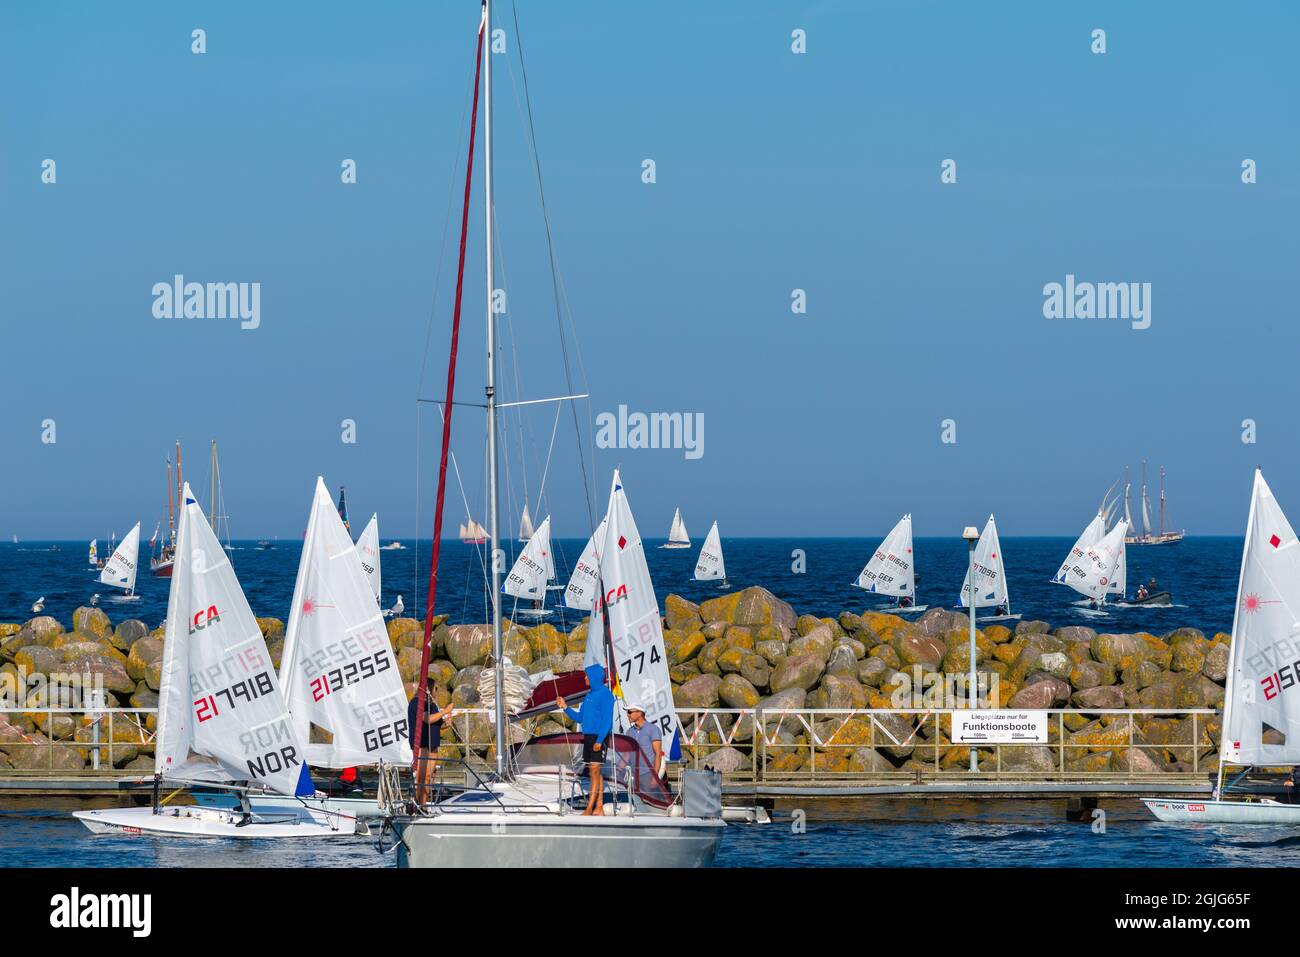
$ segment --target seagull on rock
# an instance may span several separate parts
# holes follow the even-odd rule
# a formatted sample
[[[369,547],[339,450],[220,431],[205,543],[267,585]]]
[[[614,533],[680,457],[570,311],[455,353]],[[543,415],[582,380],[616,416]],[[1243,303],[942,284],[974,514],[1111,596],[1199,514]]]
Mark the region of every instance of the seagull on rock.
[[[41,596],[31,607],[31,612],[34,614],[39,614],[44,611],[45,603],[45,597]]]
[[[385,611],[385,618],[400,617],[405,610],[402,597],[399,593],[393,607]]]

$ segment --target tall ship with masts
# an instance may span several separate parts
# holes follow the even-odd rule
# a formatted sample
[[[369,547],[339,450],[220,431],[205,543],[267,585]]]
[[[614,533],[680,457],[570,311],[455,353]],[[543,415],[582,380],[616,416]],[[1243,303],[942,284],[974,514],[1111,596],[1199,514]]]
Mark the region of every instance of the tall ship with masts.
[[[1185,530],[1173,530],[1168,527],[1167,519],[1165,483],[1165,468],[1160,466],[1160,481],[1158,515],[1158,527],[1153,529],[1151,518],[1151,508],[1147,492],[1146,461],[1143,460],[1140,505],[1141,533],[1127,536],[1124,543],[1134,545],[1160,545],[1173,544],[1182,541],[1185,535]],[[1128,511],[1126,482],[1126,512]]]

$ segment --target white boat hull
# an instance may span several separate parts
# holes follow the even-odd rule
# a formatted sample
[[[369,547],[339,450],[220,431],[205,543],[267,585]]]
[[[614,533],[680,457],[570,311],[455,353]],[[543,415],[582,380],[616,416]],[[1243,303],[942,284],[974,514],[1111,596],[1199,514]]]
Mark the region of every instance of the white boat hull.
[[[896,605],[883,605],[875,608],[872,610],[887,613],[901,615],[928,611],[929,605],[918,605],[905,607],[901,607]]]
[[[1191,800],[1164,798],[1141,798],[1142,802],[1155,817],[1162,822],[1177,823],[1276,825],[1300,826],[1300,805],[1282,804],[1268,799],[1256,802]]]
[[[448,812],[426,816],[394,816],[386,819],[400,839],[397,847],[398,867],[431,868],[482,867],[515,868],[535,867],[664,868],[694,868],[711,866],[726,826],[722,820],[649,815],[592,817],[570,814],[512,812],[504,810],[496,813]]]
[[[1016,614],[1001,615],[985,616],[977,614],[977,622],[981,621],[988,622],[996,622],[1018,620],[1022,619],[1022,613],[1014,613]]]
[[[274,813],[288,811],[303,807],[326,814],[342,815],[363,819],[380,819],[384,813],[376,798],[363,796],[351,797],[344,796],[301,798],[270,794],[263,795],[251,794],[247,797],[254,811]],[[237,804],[237,798],[227,793],[209,792],[196,792],[191,795],[199,805],[232,810]]]
[[[198,806],[164,807],[158,814],[150,807],[121,808],[73,812],[75,816],[93,833],[167,837],[255,839],[274,838],[331,838],[351,836],[357,832],[357,818],[335,814],[325,814],[305,808],[277,810],[266,813],[255,812],[247,824],[240,825],[246,816],[240,811]]]
[[[689,542],[685,543],[667,543],[659,547],[666,549],[689,549],[691,546]]]

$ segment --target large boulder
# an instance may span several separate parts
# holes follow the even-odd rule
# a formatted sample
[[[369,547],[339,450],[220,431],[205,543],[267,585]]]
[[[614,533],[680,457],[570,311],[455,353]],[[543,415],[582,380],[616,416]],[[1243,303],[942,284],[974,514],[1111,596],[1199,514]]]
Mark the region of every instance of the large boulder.
[[[129,619],[119,624],[114,631],[112,639],[113,646],[124,652],[128,652],[134,643],[148,634],[149,630],[146,623],[137,619]]]
[[[815,686],[825,670],[826,660],[816,653],[787,657],[778,663],[772,673],[769,683],[772,692],[779,692],[796,686],[806,691]]]
[[[700,614],[700,606],[674,594],[669,593],[664,602],[664,615],[666,627],[672,630],[688,632],[695,631],[702,627],[703,621]]]
[[[76,608],[72,617],[73,630],[101,638],[106,638],[112,634],[112,626],[108,615],[98,607],[83,607]]]
[[[1070,672],[1070,682],[1076,689],[1083,689],[1106,685],[1113,685],[1116,680],[1116,671],[1112,666],[1095,661],[1085,661],[1076,665]]]
[[[722,679],[717,692],[718,696],[727,707],[740,709],[751,708],[758,702],[760,696],[756,688],[740,674],[732,673]]]
[[[1017,623],[1014,632],[1016,636],[1032,634],[1045,634],[1051,631],[1050,623],[1042,620],[1022,620]]]
[[[57,650],[48,646],[35,644],[19,648],[14,657],[14,664],[19,668],[25,670],[28,675],[37,674],[48,674],[63,663],[63,655]]]
[[[867,703],[867,695],[862,685],[855,678],[829,674],[823,678],[819,687],[808,696],[809,707],[823,709],[864,709]]]
[[[456,625],[449,628],[447,637],[446,656],[458,669],[485,664],[491,652],[492,640],[492,628],[484,624]]]
[[[1091,654],[1098,661],[1119,669],[1134,667],[1145,657],[1146,645],[1136,636],[1129,634],[1114,634],[1104,633],[1096,636],[1091,643]]]
[[[1039,682],[1023,687],[1013,695],[1008,703],[1008,707],[1012,709],[1043,710],[1052,708],[1056,701],[1056,689],[1051,682]]]
[[[929,672],[938,669],[948,651],[945,643],[937,637],[923,634],[902,634],[896,636],[891,643],[904,665],[920,665]]]
[[[834,635],[828,625],[815,620],[816,625],[799,638],[792,639],[788,644],[788,654],[792,656],[814,653],[819,655],[824,659],[828,658],[835,643]]]
[[[784,625],[793,631],[797,620],[794,610],[789,604],[779,599],[765,588],[754,586],[739,592],[726,595],[704,602],[700,607],[700,614],[705,622],[723,621],[739,625],[758,625],[771,624]]]
[[[1055,629],[1051,634],[1066,643],[1079,642],[1090,642],[1097,634],[1093,629],[1083,626],[1066,626]]]
[[[765,689],[770,685],[771,667],[762,656],[755,654],[750,654],[742,661],[739,674],[757,689]]]
[[[705,758],[701,763],[707,768],[722,773],[735,772],[750,766],[750,760],[743,753],[736,749],[728,746],[718,749]]]
[[[1123,709],[1126,705],[1124,691],[1116,686],[1110,686],[1096,686],[1080,690],[1073,695],[1073,701],[1075,706],[1085,710],[1104,709]]]
[[[1226,679],[1229,655],[1229,645],[1222,643],[1215,643],[1206,654],[1204,665],[1202,670],[1204,675],[1211,680],[1222,684]]]
[[[285,630],[284,622],[277,618],[271,617],[259,617],[256,620],[264,638],[268,643],[275,640],[284,638]]]
[[[969,626],[969,616],[959,613],[940,608],[931,608],[921,615],[915,624],[918,631],[923,635],[932,637],[941,636],[948,632]]]
[[[720,691],[724,679],[712,674],[701,674],[678,687],[673,695],[676,708],[683,709],[718,708],[720,699]]]
[[[886,773],[894,770],[894,766],[887,758],[874,748],[868,747],[859,747],[852,752],[849,759],[849,767],[850,771],[861,774]]]
[[[132,645],[125,664],[127,673],[133,680],[140,681],[144,679],[149,664],[159,659],[163,651],[163,640],[147,636],[135,641]]]
[[[687,632],[673,630],[665,634],[665,648],[670,666],[683,664],[695,658],[706,645],[706,639],[702,632],[698,630]]]

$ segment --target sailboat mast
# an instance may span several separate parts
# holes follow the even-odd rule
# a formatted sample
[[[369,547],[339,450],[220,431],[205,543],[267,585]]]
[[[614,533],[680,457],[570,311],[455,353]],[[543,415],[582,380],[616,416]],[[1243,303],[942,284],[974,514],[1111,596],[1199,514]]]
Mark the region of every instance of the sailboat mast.
[[[217,533],[216,502],[217,481],[216,450],[216,441],[211,439],[210,466],[210,523],[213,527],[214,533]]]
[[[503,649],[501,626],[501,569],[497,556],[499,540],[498,512],[497,435],[498,430],[495,388],[495,327],[493,311],[494,286],[493,174],[492,115],[492,33],[491,0],[484,0],[484,24],[486,49],[483,63],[484,83],[484,137],[485,219],[487,360],[486,389],[489,496],[489,559],[491,567],[491,582],[494,668],[496,765],[498,774],[505,774],[504,744],[505,740]]]
[[[1165,469],[1161,465],[1160,472],[1160,516],[1159,520],[1160,524],[1159,533],[1163,536],[1166,530],[1166,507],[1165,484]]]
[[[167,460],[167,475],[169,510],[169,540],[173,545],[175,541],[174,502],[174,488],[172,480],[172,467],[170,457]]]

